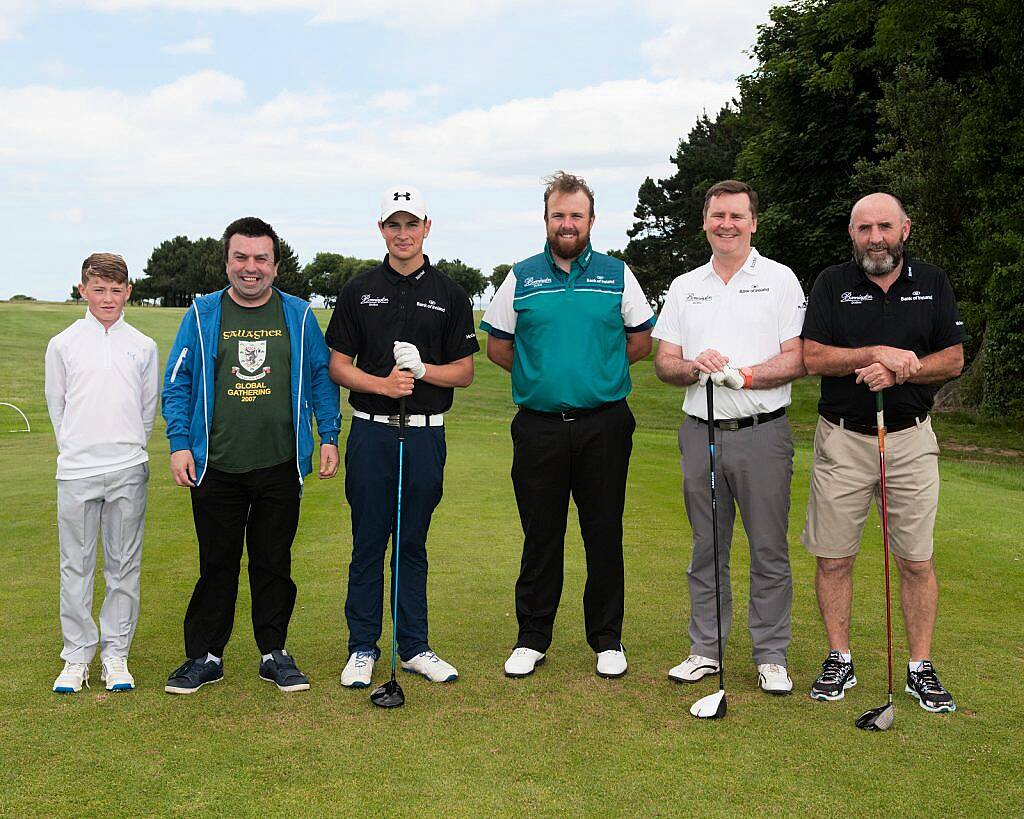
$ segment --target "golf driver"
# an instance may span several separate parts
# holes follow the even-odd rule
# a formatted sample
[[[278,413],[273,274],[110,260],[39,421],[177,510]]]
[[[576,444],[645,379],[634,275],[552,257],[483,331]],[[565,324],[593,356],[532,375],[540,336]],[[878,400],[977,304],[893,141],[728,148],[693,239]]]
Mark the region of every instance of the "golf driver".
[[[712,381],[709,377],[706,382],[709,441],[710,482],[711,498],[713,543],[715,570],[715,592],[717,639],[719,663],[719,691],[700,699],[691,706],[690,712],[693,716],[703,719],[717,719],[725,716],[727,707],[724,685],[724,657],[722,648],[719,564],[719,546],[717,524],[717,499],[715,477],[715,419]]]
[[[890,582],[889,559],[889,537],[887,521],[885,462],[885,427],[883,405],[883,390],[876,392],[876,419],[878,441],[880,477],[881,518],[884,562],[887,644],[888,690],[888,704],[870,710],[862,714],[856,721],[856,726],[862,730],[881,731],[889,729],[894,721],[893,686],[892,677],[893,673]]]
[[[392,626],[391,677],[389,681],[374,689],[370,695],[370,700],[374,705],[384,708],[394,708],[402,706],[405,701],[404,693],[396,678],[397,654],[398,583],[400,559],[400,540],[405,429],[405,397],[399,398],[398,472],[396,521],[393,539],[393,562]]]

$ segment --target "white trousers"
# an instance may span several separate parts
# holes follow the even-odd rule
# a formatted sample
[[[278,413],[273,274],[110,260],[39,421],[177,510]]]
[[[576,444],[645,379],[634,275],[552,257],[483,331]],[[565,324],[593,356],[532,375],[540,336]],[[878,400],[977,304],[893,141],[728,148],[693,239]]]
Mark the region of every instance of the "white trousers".
[[[58,530],[60,559],[60,615],[64,647],[60,657],[65,661],[90,663],[100,645],[102,658],[128,655],[139,615],[141,559],[149,468],[146,463],[89,478],[57,481]],[[102,531],[103,567],[106,590],[100,613],[100,629],[92,618],[92,608],[98,537]]]

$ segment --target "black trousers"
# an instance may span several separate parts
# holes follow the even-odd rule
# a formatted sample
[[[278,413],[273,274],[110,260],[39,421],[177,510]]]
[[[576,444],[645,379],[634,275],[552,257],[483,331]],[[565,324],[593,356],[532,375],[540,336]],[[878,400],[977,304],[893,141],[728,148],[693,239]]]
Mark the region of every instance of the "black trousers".
[[[296,587],[290,576],[291,547],[298,525],[300,498],[300,487],[295,461],[291,459],[277,466],[236,474],[208,468],[200,485],[191,489],[192,508],[199,547],[200,574],[187,609],[184,622],[185,653],[190,658],[206,657],[207,652],[222,657],[233,626],[243,542],[248,550],[248,570],[252,604],[252,620],[255,638],[261,654],[284,648],[296,594]]]
[[[563,586],[564,541],[570,493],[577,507],[586,556],[587,578],[583,600],[587,641],[595,652],[619,648],[624,610],[624,585],[622,527],[626,481],[635,421],[625,400],[594,414],[569,422],[520,410],[510,424],[514,448],[512,478],[524,535],[523,555],[515,595],[519,631],[516,646],[546,652],[551,642],[553,625]]]

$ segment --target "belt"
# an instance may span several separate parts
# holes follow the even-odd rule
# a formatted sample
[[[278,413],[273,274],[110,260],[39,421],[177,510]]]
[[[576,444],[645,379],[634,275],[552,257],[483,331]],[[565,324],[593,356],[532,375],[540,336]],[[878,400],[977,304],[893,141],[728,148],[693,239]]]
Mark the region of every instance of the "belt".
[[[438,427],[443,426],[444,414],[429,415],[419,414],[405,415],[405,425],[411,427]],[[356,410],[353,410],[353,417],[385,424],[394,427],[399,427],[399,415],[375,415]]]
[[[768,422],[784,416],[787,413],[785,407],[781,407],[774,411],[737,419],[719,419],[714,421],[714,426],[719,429],[732,431],[753,426],[756,422],[758,424]],[[696,421],[706,425],[708,421],[699,417],[693,416]]]
[[[520,410],[529,414],[568,422],[599,413],[624,403],[625,399],[620,399],[615,401],[610,402],[591,408],[579,408],[556,412],[549,412],[536,410],[523,406],[518,407]]]
[[[875,436],[878,432],[877,426],[861,424],[849,421],[836,414],[829,412],[820,412],[821,417],[846,430],[860,434]],[[913,416],[908,419],[902,419],[891,423],[887,422],[885,428],[887,432],[896,432],[908,429],[924,422],[929,415],[925,413],[921,416]]]

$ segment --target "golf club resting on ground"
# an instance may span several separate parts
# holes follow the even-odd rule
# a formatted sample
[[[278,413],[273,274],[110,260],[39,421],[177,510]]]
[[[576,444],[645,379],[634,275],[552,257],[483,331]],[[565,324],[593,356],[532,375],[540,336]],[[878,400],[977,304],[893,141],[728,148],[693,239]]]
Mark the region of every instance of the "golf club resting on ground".
[[[621,681],[630,669],[622,633],[626,606],[622,524],[636,421],[630,409],[631,367],[647,358],[657,337],[654,373],[683,397],[678,438],[684,504],[692,536],[687,655],[667,672],[669,681],[692,685],[717,674],[718,690],[693,702],[689,712],[702,720],[726,717],[725,660],[732,621],[730,550],[737,511],[750,542],[750,631],[758,690],[779,697],[793,692],[788,656],[793,590],[788,527],[794,449],[787,411],[793,381],[808,374],[821,377],[810,489],[801,541],[816,562],[815,589],[829,650],[808,692],[814,701],[839,702],[857,682],[849,633],[853,569],[872,502],[880,509],[885,584],[888,702],[856,719],[856,727],[885,732],[894,722],[890,555],[899,576],[909,652],[905,691],[932,714],[957,710],[931,663],[937,593],[933,533],[938,500],[938,447],[929,417],[936,389],[963,367],[964,326],[945,272],[905,252],[912,225],[900,200],[878,192],[857,199],[850,212],[851,260],[822,269],[807,296],[791,268],[756,252],[758,194],[745,182],[724,179],[706,190],[703,228],[712,253],[709,262],[673,279],[657,318],[634,273],[619,259],[592,249],[595,194],[582,178],[560,171],[544,180],[542,249],[512,265],[480,320],[488,359],[509,373],[513,404],[511,478],[523,536],[519,575],[507,583],[515,605],[516,632],[495,641],[495,656],[511,647],[501,673],[521,686],[547,661],[561,593],[568,500],[576,502],[587,567],[582,620],[598,678]],[[127,693],[137,685],[127,663],[139,615],[139,579],[149,476],[147,445],[160,395],[174,484],[190,492],[200,571],[183,616],[183,662],[168,675],[164,691],[185,696],[225,680],[224,651],[231,635],[243,548],[247,554],[258,677],[291,694],[312,685],[286,644],[298,591],[290,573],[305,478],[333,479],[340,468],[341,386],[349,391],[344,490],[351,514],[352,547],[344,607],[347,642],[340,683],[344,688],[371,688],[384,626],[385,559],[390,551],[391,677],[369,694],[372,704],[391,709],[406,703],[397,667],[432,684],[453,684],[460,672],[435,652],[427,621],[427,543],[431,516],[442,499],[446,456],[445,415],[452,411],[455,391],[471,386],[479,344],[470,302],[460,286],[431,264],[423,249],[432,226],[422,192],[400,184],[383,193],[376,226],[387,252],[381,263],[344,284],[324,335],[309,303],[275,287],[282,243],[271,225],[253,216],[233,221],[222,234],[226,288],[197,298],[181,318],[160,388],[156,344],[125,321],[123,309],[132,291],[127,266],[116,253],[92,253],[82,265],[80,290],[87,314],[49,341],[44,362],[46,399],[57,442],[57,502],[63,668],[51,687],[60,694],[81,692],[98,651],[106,690]],[[108,584],[97,627],[91,612],[96,536],[101,527]]]

